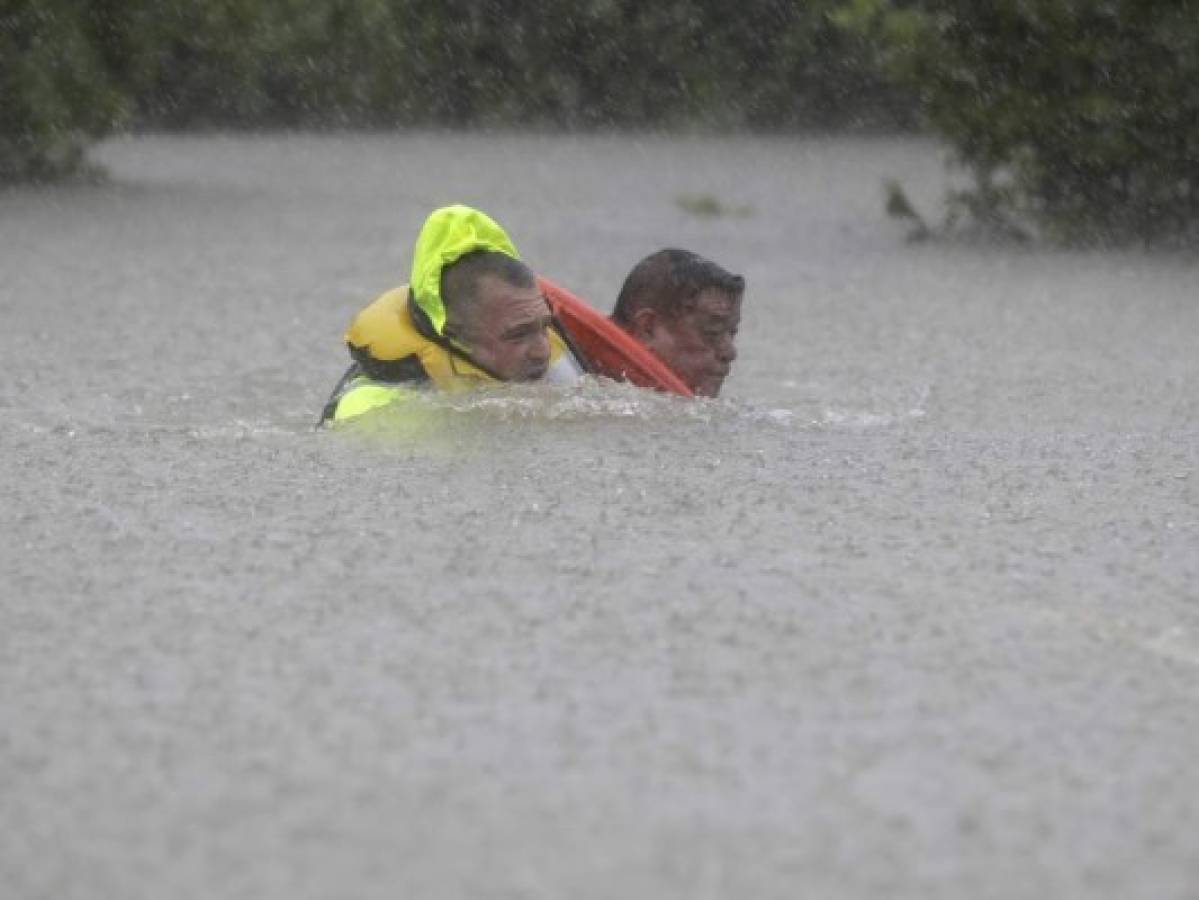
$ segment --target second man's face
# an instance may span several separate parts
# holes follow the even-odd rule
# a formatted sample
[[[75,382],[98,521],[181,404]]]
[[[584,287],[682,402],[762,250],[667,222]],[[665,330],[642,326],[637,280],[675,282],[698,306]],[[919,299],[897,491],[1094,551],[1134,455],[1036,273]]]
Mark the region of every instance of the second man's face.
[[[457,328],[459,342],[463,344],[476,362],[504,381],[531,381],[540,379],[548,368],[551,352],[548,330],[551,320],[549,309],[540,290],[536,285],[525,288],[510,285],[500,278],[488,275],[483,277],[478,284],[478,296],[469,320]]]
[[[693,306],[676,317],[670,318],[657,315],[636,330],[636,336],[679,375],[698,396],[717,397],[736,357],[735,339],[739,326],[741,311],[741,300],[716,289],[706,289],[697,296]]]

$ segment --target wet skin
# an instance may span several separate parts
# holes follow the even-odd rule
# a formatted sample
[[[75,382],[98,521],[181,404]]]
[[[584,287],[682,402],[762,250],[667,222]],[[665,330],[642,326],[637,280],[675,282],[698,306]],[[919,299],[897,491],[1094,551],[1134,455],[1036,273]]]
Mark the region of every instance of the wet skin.
[[[741,313],[741,301],[717,289],[709,288],[698,294],[692,306],[676,316],[666,316],[653,309],[643,308],[634,313],[628,331],[670,366],[698,396],[717,397],[737,355],[735,344]]]
[[[548,333],[551,317],[545,298],[537,286],[515,287],[497,276],[487,275],[479,280],[476,301],[458,321],[448,320],[444,334],[464,347],[475,362],[504,381],[531,381],[540,379],[548,368],[551,350]]]

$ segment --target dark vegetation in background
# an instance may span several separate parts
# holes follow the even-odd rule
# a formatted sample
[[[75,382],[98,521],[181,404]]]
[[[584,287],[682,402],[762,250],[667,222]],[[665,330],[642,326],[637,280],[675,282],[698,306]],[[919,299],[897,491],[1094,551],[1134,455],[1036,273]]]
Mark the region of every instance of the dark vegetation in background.
[[[568,127],[673,126],[695,122],[755,127],[842,126],[861,119],[891,124],[911,118],[912,104],[881,77],[862,38],[836,26],[826,14],[838,0],[798,3],[781,0],[689,0],[649,3],[639,0],[222,0],[205,4],[180,3],[172,10],[155,3],[153,22],[143,21],[136,30],[152,37],[135,41],[155,48],[151,77],[133,88],[140,122],[163,126],[250,124],[302,127],[428,125],[476,126],[525,124]]]
[[[1065,242],[1197,241],[1199,228],[1199,2],[1189,0],[1003,0],[981,4],[970,0],[853,0],[836,13],[837,20],[879,51],[879,63],[894,81],[919,96],[927,124],[949,142],[957,160],[972,176],[973,186],[951,197],[950,215],[1010,232],[1031,231]]]
[[[962,0],[674,0],[207,0],[0,0],[0,180],[52,177],[78,168],[88,142],[116,128],[491,126],[746,129],[759,130],[929,127],[946,138],[975,184],[952,198],[952,214],[1014,230],[1030,226],[1056,239],[1089,239],[1192,236],[1199,217],[1199,0],[1000,0],[983,4]]]
[[[126,98],[113,78],[96,33],[84,19],[84,4],[70,0],[0,0],[0,181],[23,178],[41,179],[76,170],[80,166],[87,143],[112,129],[128,110]]]
[[[0,77],[4,86],[3,131],[6,153],[3,172],[19,174],[22,158],[40,172],[71,155],[62,148],[119,126],[173,129],[243,127],[541,126],[578,128],[707,126],[764,129],[912,124],[914,109],[906,94],[887,85],[863,39],[837,26],[826,14],[838,0],[801,4],[779,0],[686,0],[648,4],[642,0],[206,0],[0,0]]]

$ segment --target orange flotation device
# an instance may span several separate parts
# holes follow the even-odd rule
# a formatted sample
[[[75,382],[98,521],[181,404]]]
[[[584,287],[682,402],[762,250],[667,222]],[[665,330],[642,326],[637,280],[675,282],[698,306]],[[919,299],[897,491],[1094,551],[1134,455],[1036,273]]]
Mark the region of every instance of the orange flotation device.
[[[636,385],[692,398],[693,392],[677,374],[651,351],[617,325],[574,294],[546,279],[538,277],[539,284],[547,299],[553,314],[573,344],[573,349],[584,357],[582,363],[594,373]]]

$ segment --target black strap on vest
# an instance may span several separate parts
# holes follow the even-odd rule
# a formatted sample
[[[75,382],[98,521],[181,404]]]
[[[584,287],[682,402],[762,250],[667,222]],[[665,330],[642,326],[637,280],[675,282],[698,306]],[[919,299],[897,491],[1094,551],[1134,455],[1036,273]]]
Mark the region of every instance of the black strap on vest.
[[[372,357],[367,348],[348,345],[352,357],[358,364],[362,372],[374,380],[389,383],[423,383],[431,380],[416,354],[412,354],[397,360],[383,360]]]
[[[364,375],[374,381],[390,384],[421,384],[429,382],[431,379],[416,355],[412,354],[398,360],[379,360],[371,357],[366,349],[347,344],[354,361],[338,382],[322,410],[318,427],[334,417],[341,398],[349,384],[355,379]]]
[[[574,356],[584,373],[594,374],[597,370],[592,362],[577,344],[574,338],[562,324],[557,317],[551,314],[552,326],[564,343],[568,351]]]
[[[353,362],[337,383],[323,409],[316,427],[319,428],[334,417],[338,404],[345,389],[349,383],[363,373],[358,363]]]

